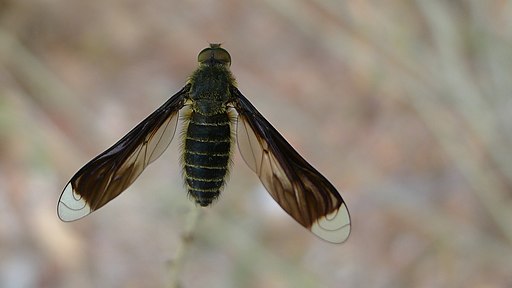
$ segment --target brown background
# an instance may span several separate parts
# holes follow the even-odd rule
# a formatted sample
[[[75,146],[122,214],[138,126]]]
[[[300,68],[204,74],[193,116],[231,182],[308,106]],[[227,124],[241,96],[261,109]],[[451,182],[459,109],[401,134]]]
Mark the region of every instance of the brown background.
[[[172,287],[177,283],[187,287],[512,287],[512,139],[512,7],[509,1],[194,1],[0,0],[0,287]],[[192,242],[185,246],[181,236],[188,227],[192,202],[188,200],[180,177],[178,141],[120,197],[85,219],[72,223],[61,223],[56,216],[56,201],[68,179],[86,162],[112,144],[184,85],[188,75],[195,69],[197,53],[211,42],[220,42],[232,54],[232,69],[243,92],[294,147],[340,189],[353,217],[352,235],[344,245],[327,244],[303,229],[274,204],[257,179],[236,152],[231,179],[220,200],[201,215]]]

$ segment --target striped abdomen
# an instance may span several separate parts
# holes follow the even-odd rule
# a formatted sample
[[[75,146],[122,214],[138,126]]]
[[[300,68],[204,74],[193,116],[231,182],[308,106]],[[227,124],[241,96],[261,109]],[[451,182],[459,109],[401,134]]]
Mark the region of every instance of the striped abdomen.
[[[186,133],[186,137],[184,149],[184,163],[185,179],[189,193],[199,205],[204,206],[208,205],[219,196],[220,190],[224,184],[230,159],[231,141],[231,133],[230,120],[227,112],[210,116],[202,115],[196,112],[192,112]]]

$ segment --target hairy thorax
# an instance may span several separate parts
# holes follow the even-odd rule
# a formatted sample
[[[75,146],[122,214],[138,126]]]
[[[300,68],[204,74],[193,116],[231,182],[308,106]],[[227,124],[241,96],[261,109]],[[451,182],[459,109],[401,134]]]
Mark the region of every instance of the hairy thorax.
[[[190,78],[191,88],[189,96],[192,101],[192,110],[203,115],[214,115],[226,112],[228,103],[231,97],[229,90],[230,85],[234,83],[234,79],[229,69],[222,65],[202,65]]]

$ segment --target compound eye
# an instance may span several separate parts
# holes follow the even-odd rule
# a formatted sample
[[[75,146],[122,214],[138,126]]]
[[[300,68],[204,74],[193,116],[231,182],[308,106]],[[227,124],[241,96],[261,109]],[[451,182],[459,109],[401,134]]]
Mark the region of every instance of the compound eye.
[[[228,66],[230,66],[231,62],[231,58],[229,53],[224,49],[220,47],[220,44],[210,44],[210,48],[206,48],[201,51],[198,56],[198,62],[202,64],[203,63],[210,61],[217,62],[219,62]]]

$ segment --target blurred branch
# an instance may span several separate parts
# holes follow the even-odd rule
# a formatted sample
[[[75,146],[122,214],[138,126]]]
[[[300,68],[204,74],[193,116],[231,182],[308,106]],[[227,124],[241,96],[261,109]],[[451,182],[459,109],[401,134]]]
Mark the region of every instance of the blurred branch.
[[[181,240],[176,250],[176,254],[169,267],[169,277],[170,281],[169,286],[171,288],[177,288],[181,287],[180,281],[181,277],[180,276],[184,263],[186,259],[187,252],[190,248],[194,241],[194,238],[196,233],[197,225],[202,214],[202,208],[193,206],[195,207],[191,207],[187,216],[187,223],[184,231],[181,237]]]
[[[79,97],[72,97],[77,93],[70,90],[38,59],[21,43],[12,34],[0,27],[0,64],[6,65],[20,84],[29,92],[24,95],[29,97],[31,101],[36,103],[36,107],[42,108],[54,121],[58,119],[67,126],[75,128],[81,133],[72,133],[77,145],[90,144],[97,137],[90,137],[95,134],[88,122],[92,114],[78,101]]]
[[[461,34],[453,20],[453,15],[447,15],[445,11],[450,11],[439,2],[431,1],[416,1],[423,8],[419,10],[424,13],[429,23],[441,57],[437,63],[441,64],[439,76],[439,83],[444,83],[438,96],[451,98],[453,105],[447,108],[455,109],[464,119],[469,128],[469,137],[460,137],[460,128],[450,120],[449,111],[440,111],[439,107],[444,107],[443,103],[439,102],[434,107],[435,100],[430,103],[424,99],[435,98],[429,96],[430,91],[418,92],[419,97],[415,97],[413,104],[424,102],[418,110],[437,137],[440,143],[448,155],[463,173],[473,188],[475,194],[486,209],[490,216],[512,244],[512,228],[510,220],[512,216],[504,200],[507,189],[500,178],[493,171],[493,167],[484,161],[479,161],[478,152],[470,140],[472,135],[484,143],[484,152],[490,154],[493,160],[500,165],[501,171],[510,181],[512,177],[508,170],[512,162],[508,148],[501,145],[499,133],[495,129],[499,120],[491,107],[476,85],[476,81],[466,72],[462,57],[461,39],[457,36]],[[444,113],[446,113],[446,117],[438,117]]]
[[[466,270],[478,273],[485,269],[485,263],[493,263],[499,267],[508,267],[512,251],[511,246],[492,235],[480,233],[479,228],[461,221],[454,221],[450,214],[439,211],[433,214],[430,209],[419,206],[413,209],[394,200],[401,195],[391,195],[397,192],[385,189],[384,193],[377,194],[381,201],[387,205],[394,216],[393,218],[414,235],[419,235],[428,241],[422,251],[418,252],[389,282],[385,287],[410,287],[415,286],[414,277],[416,272],[421,271],[421,266],[432,262],[438,263],[439,277],[435,280],[445,282],[436,286],[442,287],[456,287],[456,283],[460,283],[454,275],[460,272],[460,265],[466,265]],[[411,283],[404,285],[397,285],[410,276]],[[433,271],[429,272],[433,274],[437,272]]]
[[[419,116],[428,127],[452,162],[461,172],[493,221],[512,245],[512,226],[510,222],[512,215],[504,198],[508,195],[507,188],[500,177],[493,172],[493,165],[478,158],[471,139],[475,137],[485,145],[485,152],[492,155],[492,159],[499,163],[503,173],[510,180],[511,155],[505,142],[498,142],[499,134],[495,129],[498,119],[477,89],[471,76],[462,72],[461,55],[452,49],[463,44],[457,43],[454,34],[461,32],[455,30],[454,24],[446,19],[455,17],[437,14],[441,11],[452,11],[446,7],[438,7],[448,2],[424,1],[416,1],[429,22],[440,51],[433,50],[418,59],[418,55],[410,55],[386,42],[379,42],[378,31],[356,27],[341,17],[333,17],[336,21],[321,21],[322,14],[301,8],[305,3],[286,1],[273,1],[267,0],[266,4],[291,22],[300,30],[330,52],[337,58],[349,61],[357,54],[346,52],[368,49],[382,60],[394,79],[400,79],[398,85],[405,88],[406,92],[402,94],[417,112]],[[453,110],[462,115],[469,130],[461,131],[460,125],[453,121]],[[339,10],[330,11],[331,5],[322,5],[323,1],[315,2],[326,9],[325,13],[339,13]],[[451,79],[446,79],[446,74],[453,75]],[[441,31],[451,31],[447,36]],[[429,70],[421,70],[422,67],[433,68]],[[439,24],[439,17],[445,21]],[[435,17],[428,13],[437,13]],[[394,23],[391,18],[388,23]]]
[[[395,216],[393,220],[403,222],[419,234],[426,234],[426,239],[430,239],[433,243],[438,242],[438,245],[445,247],[451,247],[447,250],[454,251],[462,255],[468,251],[468,247],[478,246],[480,249],[473,249],[471,257],[475,259],[484,259],[487,261],[496,261],[502,265],[507,266],[512,250],[510,245],[498,238],[488,234],[480,233],[478,227],[474,227],[470,222],[456,221],[451,216],[446,213],[434,213],[429,209],[418,205],[413,208],[400,202],[393,200],[402,195],[392,187],[382,187],[383,193],[377,195],[381,201],[390,207],[389,211],[391,211]],[[479,243],[487,243],[483,246]]]
[[[216,231],[221,231],[221,233],[208,233],[209,236],[206,240],[215,242],[215,246],[219,246],[228,239],[231,247],[237,256],[235,265],[237,269],[233,271],[235,278],[239,280],[233,285],[236,287],[248,287],[251,282],[251,276],[255,274],[258,279],[262,277],[254,267],[264,267],[264,271],[270,271],[278,276],[280,275],[282,281],[288,285],[284,287],[310,288],[319,287],[323,287],[322,283],[317,276],[310,272],[301,265],[288,259],[284,259],[277,254],[262,245],[264,243],[257,237],[261,238],[262,234],[258,233],[251,233],[252,229],[248,229],[244,224],[240,222],[238,217],[229,217],[229,214],[217,219],[213,217],[208,219],[216,219],[213,226]],[[338,271],[341,267],[336,267],[334,270]],[[305,229],[303,233],[308,233]],[[270,245],[274,248],[277,246]],[[243,275],[247,273],[250,275]]]

